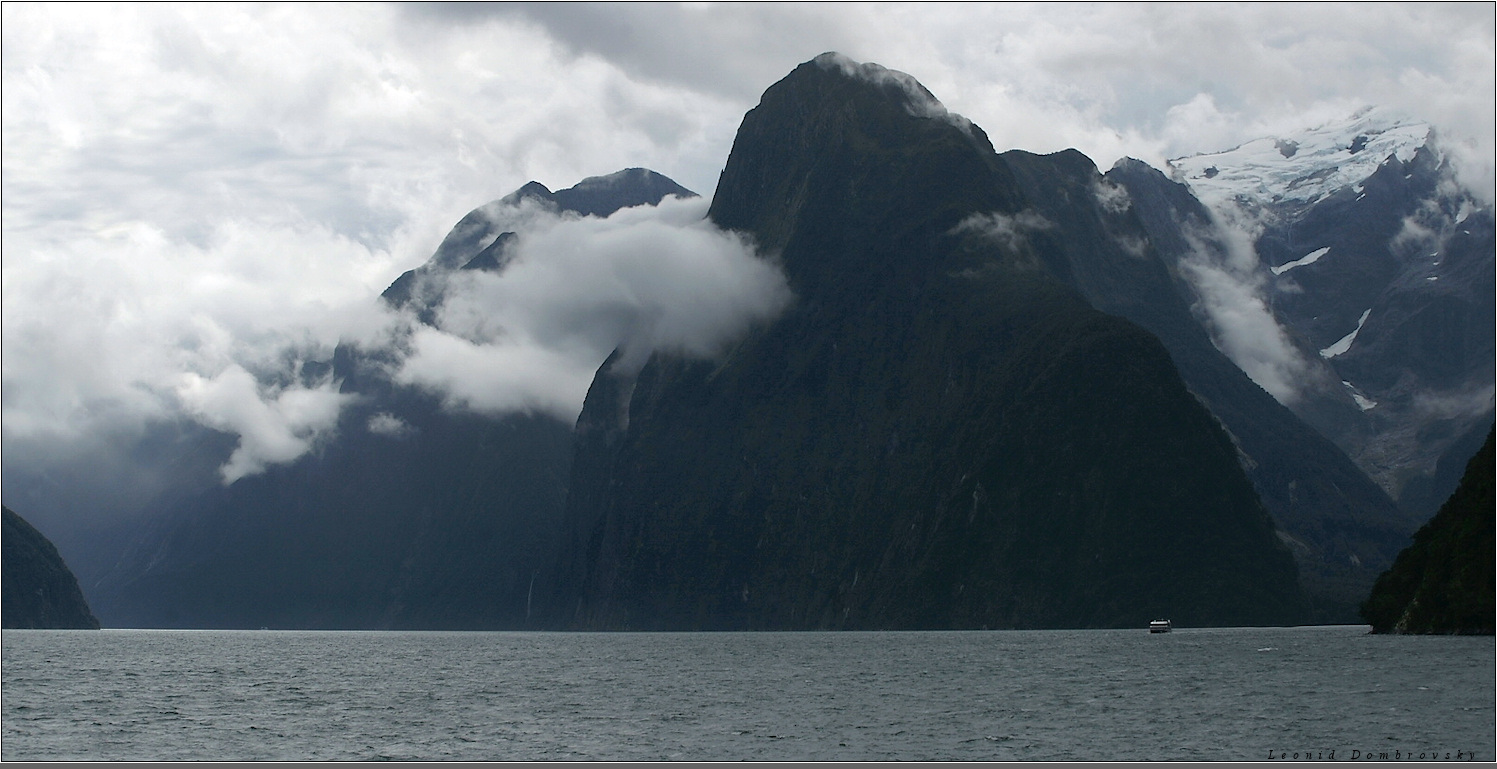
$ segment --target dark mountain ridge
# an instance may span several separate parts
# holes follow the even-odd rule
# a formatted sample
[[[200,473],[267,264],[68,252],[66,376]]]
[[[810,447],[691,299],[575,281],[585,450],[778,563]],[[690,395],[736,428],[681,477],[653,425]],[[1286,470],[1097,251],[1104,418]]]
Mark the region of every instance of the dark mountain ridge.
[[[1188,624],[1273,624],[1299,621],[1304,609],[1293,563],[1239,467],[1231,442],[1184,386],[1158,340],[1128,321],[1098,312],[1041,268],[1041,256],[1024,239],[1005,236],[1024,217],[1025,189],[979,129],[949,114],[907,76],[826,54],[771,87],[741,126],[708,216],[719,226],[748,233],[781,264],[798,299],[780,320],[751,334],[718,361],[694,362],[657,353],[638,373],[604,365],[582,410],[557,595],[561,623],[577,628],[662,629],[1082,627],[1139,626],[1160,615]]]

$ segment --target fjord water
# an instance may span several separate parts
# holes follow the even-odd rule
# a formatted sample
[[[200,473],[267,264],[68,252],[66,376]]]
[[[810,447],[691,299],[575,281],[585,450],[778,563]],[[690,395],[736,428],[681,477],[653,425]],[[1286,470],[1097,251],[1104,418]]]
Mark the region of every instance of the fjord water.
[[[1334,758],[1431,754],[1492,759],[1494,744],[1494,643],[1491,637],[1372,636],[1361,626],[1185,630],[1152,636],[1143,630],[1067,631],[628,634],[246,631],[6,631],[3,635],[3,760],[590,759],[846,759],[1252,759],[1335,750]]]

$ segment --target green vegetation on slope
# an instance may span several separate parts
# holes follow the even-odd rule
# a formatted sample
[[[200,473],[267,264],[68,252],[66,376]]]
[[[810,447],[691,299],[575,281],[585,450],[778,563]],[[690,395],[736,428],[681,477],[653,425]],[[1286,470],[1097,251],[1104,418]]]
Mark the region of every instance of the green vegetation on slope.
[[[1494,438],[1490,432],[1485,445],[1469,463],[1457,490],[1431,520],[1415,534],[1413,543],[1398,556],[1392,567],[1379,578],[1362,610],[1363,618],[1379,633],[1463,634],[1493,634],[1497,611],[1494,607],[1494,585],[1497,562],[1494,551],[1494,518],[1497,514],[1497,504],[1494,500]]]

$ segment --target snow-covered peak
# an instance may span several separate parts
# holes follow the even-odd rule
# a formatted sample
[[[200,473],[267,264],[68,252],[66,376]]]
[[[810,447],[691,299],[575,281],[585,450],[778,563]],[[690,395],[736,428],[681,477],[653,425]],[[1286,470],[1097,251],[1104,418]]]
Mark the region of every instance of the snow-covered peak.
[[[1260,206],[1281,202],[1311,202],[1346,186],[1360,184],[1392,155],[1406,163],[1430,137],[1430,125],[1385,108],[1365,107],[1343,121],[1336,121],[1286,137],[1264,137],[1223,152],[1197,155],[1168,161],[1172,177],[1189,185],[1198,198],[1214,207],[1232,201]]]

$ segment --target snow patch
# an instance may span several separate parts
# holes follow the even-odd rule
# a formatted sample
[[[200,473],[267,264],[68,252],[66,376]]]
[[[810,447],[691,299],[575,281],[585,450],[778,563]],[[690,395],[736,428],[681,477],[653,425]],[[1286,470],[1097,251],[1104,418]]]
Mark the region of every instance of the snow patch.
[[[1317,261],[1329,251],[1329,247],[1323,247],[1304,256],[1299,259],[1274,267],[1270,268],[1271,272],[1277,276],[1297,267],[1309,265]]]
[[[1367,398],[1363,395],[1348,381],[1343,380],[1341,383],[1348,389],[1349,393],[1359,408],[1364,412],[1370,410],[1378,405],[1375,401]]]
[[[1370,307],[1361,316],[1355,329],[1336,343],[1320,351],[1320,355],[1327,360],[1346,353],[1350,348],[1361,329],[1370,315]]]

